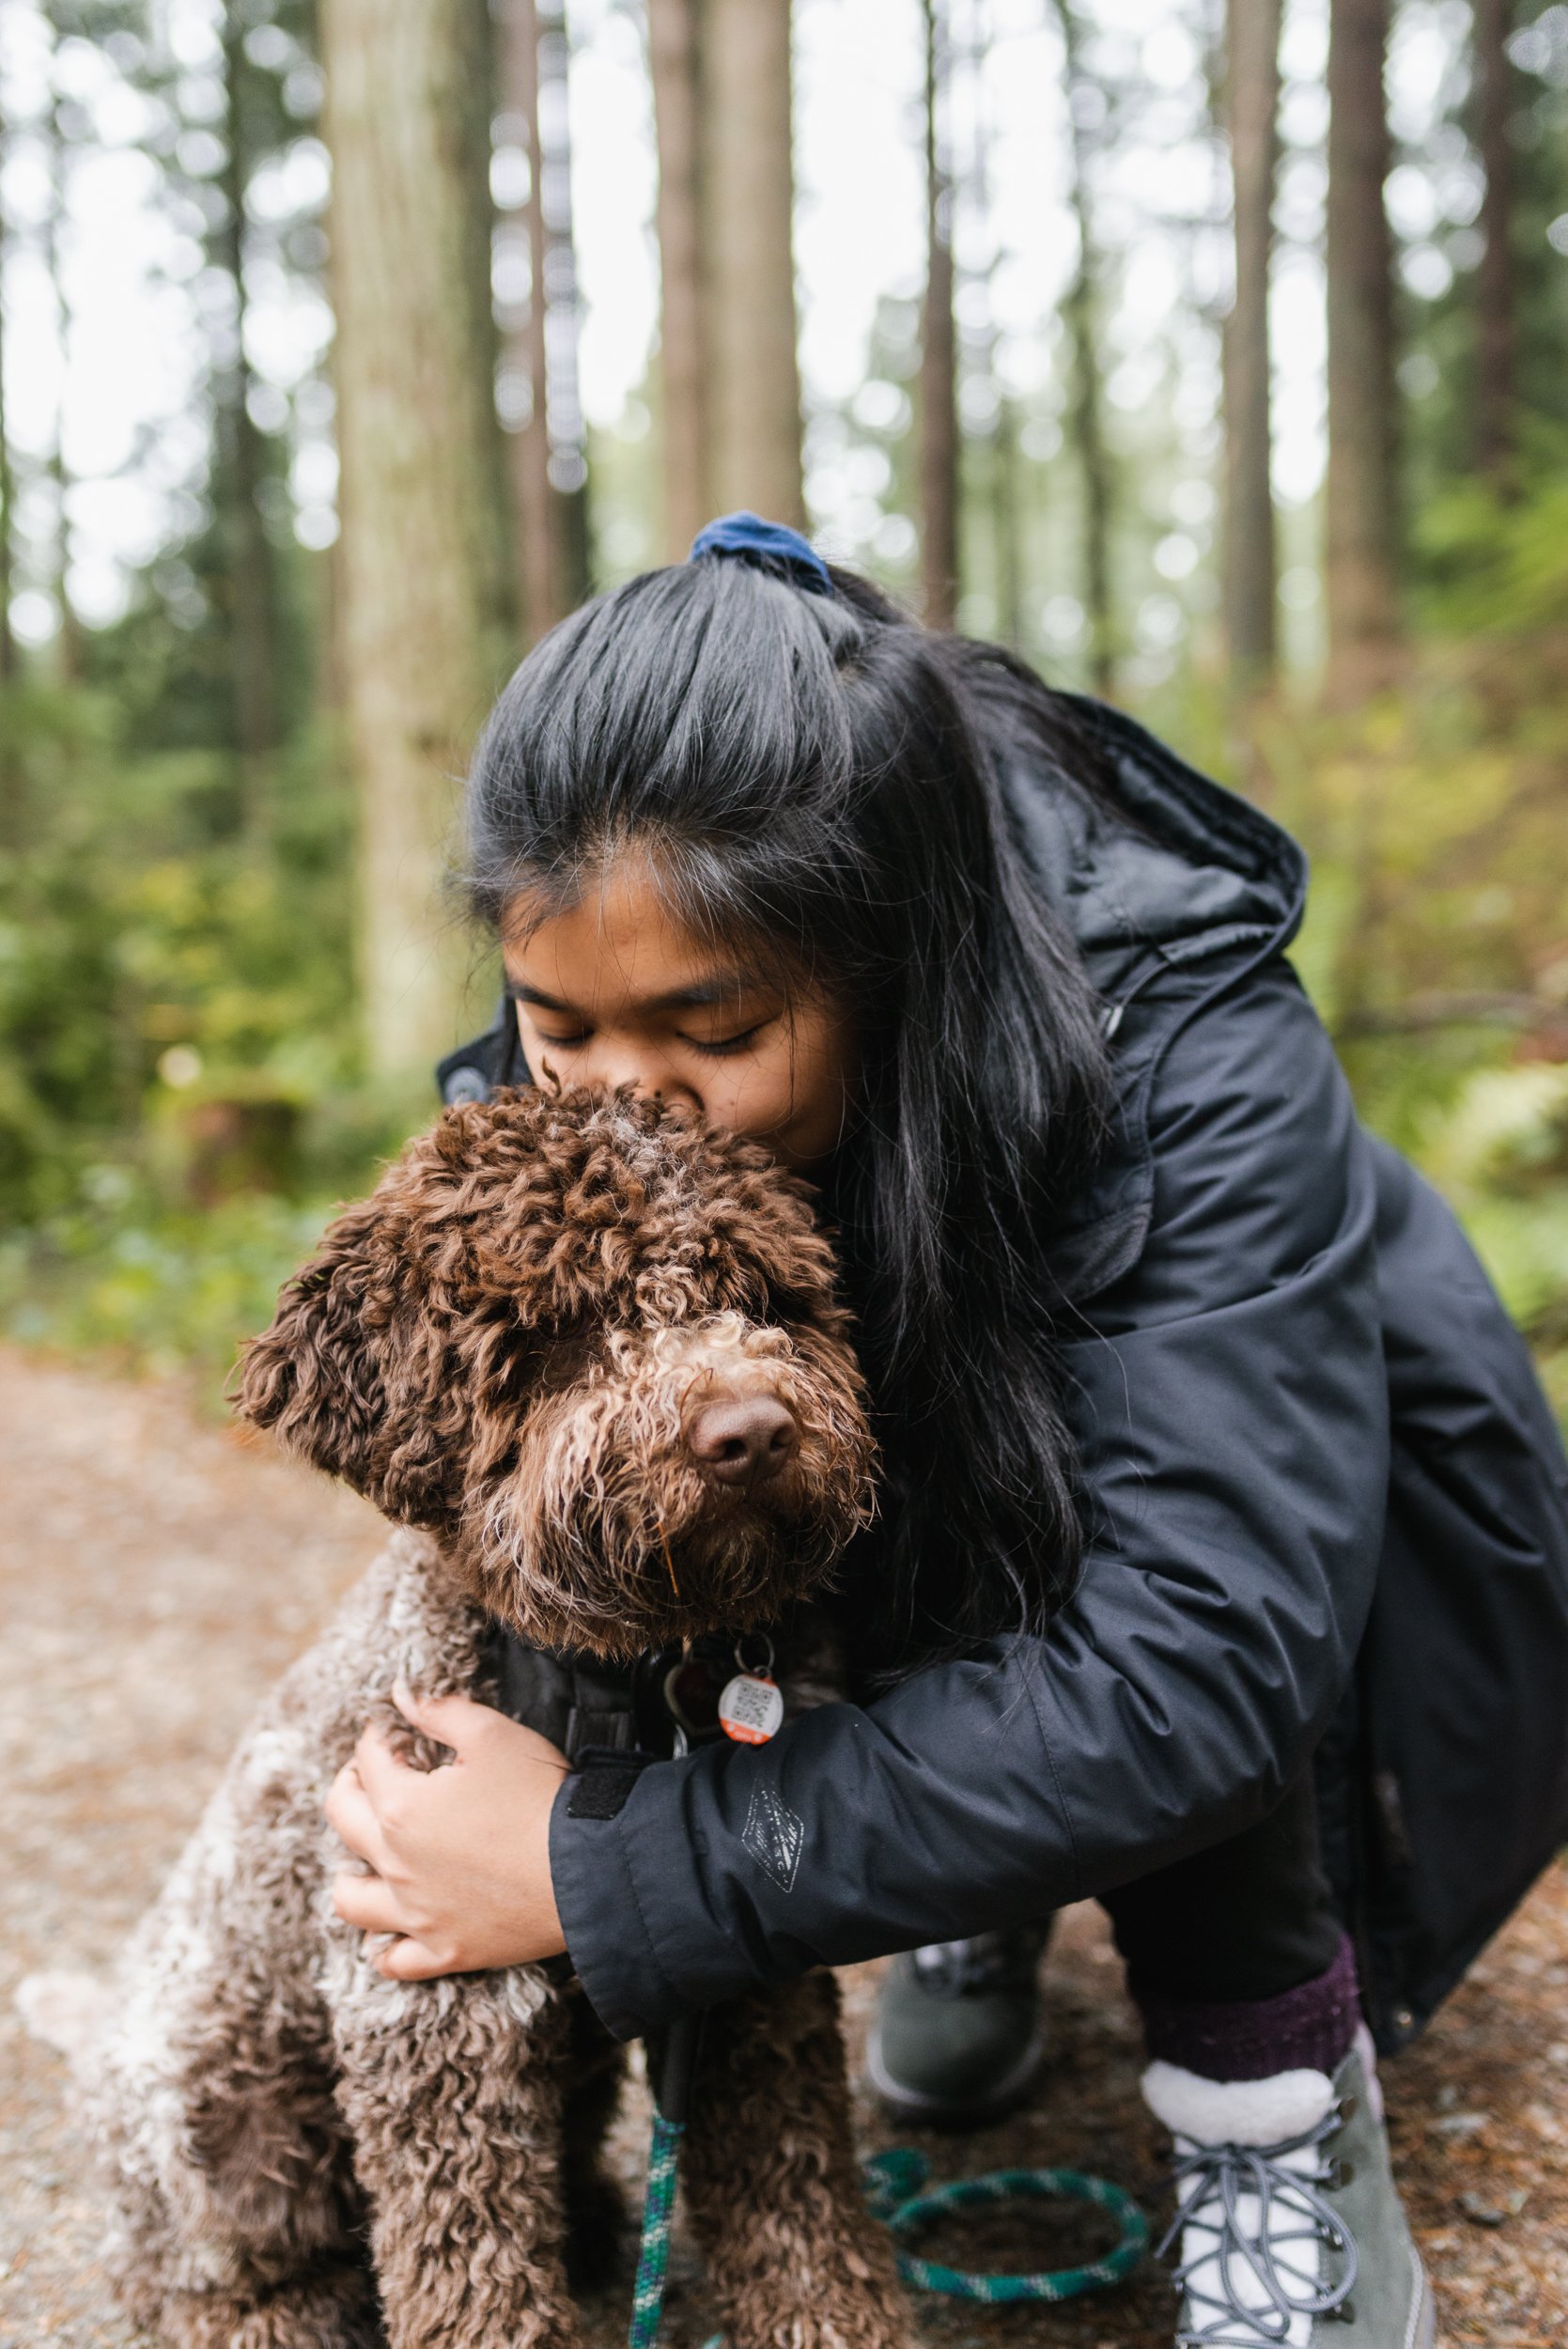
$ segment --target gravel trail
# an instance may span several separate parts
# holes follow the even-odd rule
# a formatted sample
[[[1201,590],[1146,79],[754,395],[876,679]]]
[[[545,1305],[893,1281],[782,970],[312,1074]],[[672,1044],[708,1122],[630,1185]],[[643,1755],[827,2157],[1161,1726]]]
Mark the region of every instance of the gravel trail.
[[[59,2056],[29,2035],[13,2004],[17,1981],[37,1969],[101,1969],[176,1853],[252,1707],[380,1544],[380,1520],[360,1501],[194,1416],[178,1392],[120,1383],[0,1348],[0,1744],[6,1794],[0,1827],[0,2349],[130,2349],[136,2337],[112,2309],[96,2258],[96,2214]],[[1568,2341],[1568,1876],[1554,1869],[1416,2049],[1385,2069],[1397,2164],[1417,2232],[1438,2288],[1444,2341],[1502,2349],[1563,2349]],[[1127,2186],[1157,2216],[1158,2135],[1137,2100],[1138,2036],[1099,1912],[1088,1905],[1064,1915],[1047,1965],[1055,2056],[1031,2109],[971,2139],[927,2141],[937,2177],[1017,2163],[1091,2167]],[[933,2343],[1020,2349],[1166,2349],[1172,2303],[1153,2271],[1122,2295],[1068,2308],[979,2310],[927,2302],[921,2326]],[[995,2213],[979,2227],[931,2238],[938,2256],[1005,2268],[1054,2263],[1093,2240],[1048,2218]],[[669,2325],[670,2349],[691,2349],[708,2323],[699,2274],[678,2255]],[[625,2245],[613,2280],[584,2311],[591,2349],[623,2338],[631,2247]],[[634,2197],[644,2106],[634,2087],[615,2138],[615,2163]],[[863,1967],[844,1977],[852,2036],[862,2036],[877,1969]],[[890,2136],[869,2107],[861,2115],[868,2150]]]

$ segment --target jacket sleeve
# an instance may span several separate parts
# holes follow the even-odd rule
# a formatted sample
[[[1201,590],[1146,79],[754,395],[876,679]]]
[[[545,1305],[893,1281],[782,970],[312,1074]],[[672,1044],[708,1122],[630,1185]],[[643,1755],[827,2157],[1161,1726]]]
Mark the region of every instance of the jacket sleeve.
[[[594,2007],[620,2037],[798,1972],[1024,1920],[1144,1874],[1243,1828],[1265,1812],[1304,1766],[1351,1668],[1372,1597],[1388,1485],[1387,1399],[1376,1301],[1371,1161],[1327,1039],[1286,966],[1278,961],[1195,1012],[1166,1050],[1149,1103],[1156,1184],[1150,1234],[1139,1264],[1101,1299],[1065,1349],[1072,1413],[1091,1508],[1091,1543],[1079,1591],[1041,1639],[1014,1639],[921,1672],[866,1708],[836,1703],[797,1719],[764,1748],[717,1748],[644,1768],[615,1818],[574,1818],[558,1799],[551,1831],[555,1890],[571,1955]]]

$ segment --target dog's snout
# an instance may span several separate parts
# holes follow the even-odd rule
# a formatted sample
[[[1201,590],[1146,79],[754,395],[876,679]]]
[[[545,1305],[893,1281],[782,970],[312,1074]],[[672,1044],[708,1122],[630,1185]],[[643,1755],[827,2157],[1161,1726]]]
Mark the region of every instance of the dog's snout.
[[[706,1474],[724,1486],[750,1486],[766,1481],[784,1468],[797,1446],[800,1432],[793,1414],[778,1397],[761,1393],[709,1402],[696,1413],[686,1437],[691,1454]]]

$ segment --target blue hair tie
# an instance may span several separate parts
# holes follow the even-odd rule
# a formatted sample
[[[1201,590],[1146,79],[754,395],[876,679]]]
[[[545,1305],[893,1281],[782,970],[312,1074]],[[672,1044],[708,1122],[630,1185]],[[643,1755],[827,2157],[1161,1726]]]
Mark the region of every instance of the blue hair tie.
[[[784,525],[765,521],[744,509],[706,523],[692,542],[689,561],[706,555],[730,556],[784,573],[793,583],[806,591],[831,595],[835,591],[826,565],[801,534]]]

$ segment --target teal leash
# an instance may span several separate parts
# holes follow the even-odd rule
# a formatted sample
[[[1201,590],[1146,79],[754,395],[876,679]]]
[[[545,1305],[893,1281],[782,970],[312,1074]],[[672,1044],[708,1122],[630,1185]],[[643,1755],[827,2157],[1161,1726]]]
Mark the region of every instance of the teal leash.
[[[1067,2169],[1010,2169],[955,2180],[924,2192],[929,2166],[924,2155],[910,2148],[896,2148],[865,2160],[862,2167],[871,2207],[898,2239],[910,2236],[955,2209],[1021,2200],[1080,2201],[1101,2207],[1115,2218],[1121,2231],[1115,2247],[1098,2259],[1075,2267],[1019,2275],[963,2271],[913,2257],[900,2250],[897,2264],[902,2280],[917,2291],[992,2305],[1018,2302],[1062,2302],[1111,2288],[1131,2276],[1148,2248],[1149,2230],[1141,2210],[1129,2195],[1106,2180]]]
[[[1132,2275],[1146,2251],[1150,2230],[1133,2198],[1107,2181],[1071,2170],[1015,2168],[954,2181],[925,2192],[928,2166],[924,2156],[911,2148],[895,2148],[862,2164],[869,2205],[898,2239],[908,2238],[955,2209],[1027,2198],[1088,2201],[1115,2217],[1121,2231],[1117,2245],[1099,2259],[1075,2267],[1018,2275],[962,2271],[897,2252],[898,2273],[916,2291],[991,2305],[1023,2302],[1059,2303],[1111,2288]],[[656,2349],[661,2324],[680,2142],[685,2129],[683,2096],[680,2119],[655,2110],[629,2349]],[[722,2336],[714,2336],[703,2349],[722,2349]]]
[[[656,2109],[651,2138],[639,2259],[634,2285],[629,2349],[655,2349],[662,2321],[672,2220],[676,2190],[679,2145],[686,2130],[684,2122],[671,2122]]]

